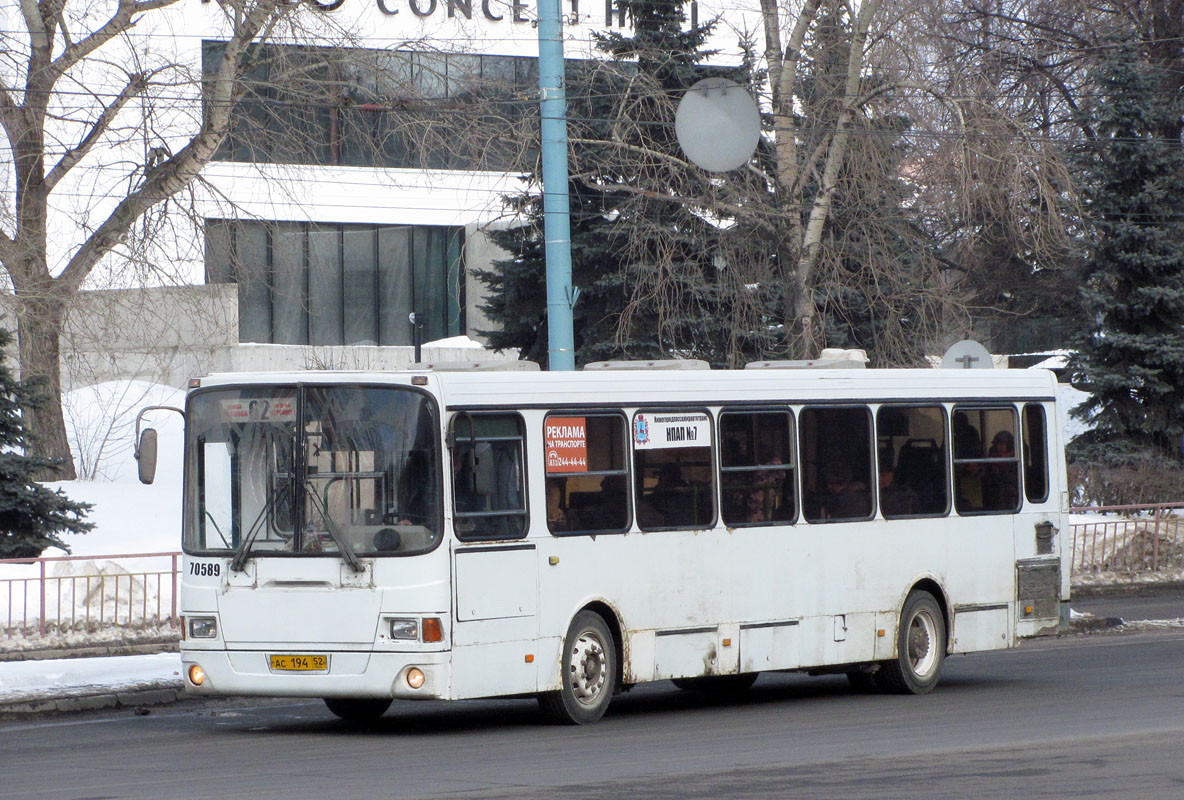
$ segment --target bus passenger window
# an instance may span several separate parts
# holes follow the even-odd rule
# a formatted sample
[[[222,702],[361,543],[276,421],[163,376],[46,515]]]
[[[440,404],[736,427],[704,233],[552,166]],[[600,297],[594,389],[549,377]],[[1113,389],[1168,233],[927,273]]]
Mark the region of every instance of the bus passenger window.
[[[948,471],[946,449],[946,416],[942,406],[896,406],[884,405],[877,411],[878,492],[880,512],[886,518],[944,515],[948,508]]]
[[[788,411],[775,412],[723,412],[720,417],[720,426],[722,516],[725,524],[733,527],[790,523],[796,515],[791,441],[792,419]]]
[[[526,532],[526,512],[523,457],[523,430],[521,418],[514,414],[471,414],[463,412],[452,419],[452,464],[454,523],[457,537],[465,541],[521,538]]]
[[[1025,494],[1029,502],[1043,502],[1048,499],[1048,478],[1047,437],[1044,408],[1036,404],[1027,404],[1023,411],[1023,449]]]
[[[548,529],[553,533],[599,533],[624,532],[629,526],[625,432],[625,418],[614,414],[596,414],[574,415],[548,415],[544,423],[547,512]]]
[[[800,415],[799,438],[804,487],[803,496],[803,513],[808,522],[825,522],[869,518],[873,512],[871,489],[872,483],[872,428],[869,410],[864,407],[848,408],[805,408]]]
[[[632,439],[637,522],[641,530],[683,529],[703,529],[711,526],[715,519],[714,496],[714,473],[711,442],[712,427],[708,414],[700,412],[655,412],[646,411],[635,414],[632,425]]]
[[[953,418],[955,507],[959,513],[1008,513],[1018,510],[1020,500],[1018,458],[1015,447],[1017,426],[1015,410],[1010,408],[978,408],[956,407]]]

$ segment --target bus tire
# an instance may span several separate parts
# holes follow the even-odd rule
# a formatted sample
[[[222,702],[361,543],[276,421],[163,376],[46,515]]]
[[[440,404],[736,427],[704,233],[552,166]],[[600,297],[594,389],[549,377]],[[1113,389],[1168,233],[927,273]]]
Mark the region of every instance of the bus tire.
[[[875,684],[882,692],[900,694],[923,694],[932,691],[938,682],[944,661],[946,645],[946,630],[942,612],[937,602],[930,593],[918,590],[908,596],[901,613],[897,639],[897,658],[883,663],[874,676]]]
[[[354,722],[366,722],[375,720],[381,717],[391,705],[392,699],[352,698],[323,698],[328,710],[341,719]]]
[[[570,624],[565,640],[561,661],[562,687],[559,691],[540,694],[538,699],[543,712],[554,721],[565,724],[587,724],[595,722],[605,714],[617,684],[619,665],[613,637],[605,621],[599,614],[586,610],[578,613]]]
[[[672,683],[678,688],[685,691],[696,691],[723,694],[740,694],[748,690],[756,682],[759,672],[728,675],[718,675],[700,676],[672,679]]]

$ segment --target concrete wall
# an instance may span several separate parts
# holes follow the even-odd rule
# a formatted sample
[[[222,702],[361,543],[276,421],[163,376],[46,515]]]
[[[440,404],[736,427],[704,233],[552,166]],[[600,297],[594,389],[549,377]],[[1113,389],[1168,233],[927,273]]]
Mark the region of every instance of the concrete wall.
[[[237,289],[235,285],[207,285],[82,292],[69,313],[62,345],[63,390],[119,379],[140,379],[183,388],[189,377],[208,373],[224,351],[237,346]]]
[[[361,346],[331,347],[238,343],[238,288],[236,284],[206,284],[187,286],[91,291],[80,293],[69,312],[62,341],[62,378],[64,391],[114,380],[137,379],[184,388],[190,378],[215,372],[314,369],[388,370],[404,368],[414,362],[414,347]],[[492,325],[479,310],[487,295],[484,286],[472,276],[472,269],[484,269],[504,254],[477,228],[466,236],[466,314],[468,335],[475,340]],[[489,360],[491,353],[482,349],[425,346],[421,355],[424,361]],[[14,299],[11,294],[0,296],[0,323],[15,331]],[[14,346],[10,363],[17,363]]]

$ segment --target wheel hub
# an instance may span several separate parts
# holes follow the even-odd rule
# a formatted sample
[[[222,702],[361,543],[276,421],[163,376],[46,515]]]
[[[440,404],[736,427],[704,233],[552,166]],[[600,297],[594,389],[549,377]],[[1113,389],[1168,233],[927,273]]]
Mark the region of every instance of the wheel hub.
[[[914,674],[920,678],[926,678],[938,668],[940,659],[936,649],[937,623],[930,614],[923,610],[913,618],[909,627],[907,646],[908,658]]]
[[[909,654],[914,663],[922,659],[928,654],[930,645],[930,639],[929,634],[924,625],[919,621],[915,621],[910,632],[909,643]]]
[[[577,639],[573,648],[570,664],[571,683],[574,696],[582,704],[594,704],[605,689],[606,671],[606,657],[604,645],[599,638],[590,632],[586,632]]]

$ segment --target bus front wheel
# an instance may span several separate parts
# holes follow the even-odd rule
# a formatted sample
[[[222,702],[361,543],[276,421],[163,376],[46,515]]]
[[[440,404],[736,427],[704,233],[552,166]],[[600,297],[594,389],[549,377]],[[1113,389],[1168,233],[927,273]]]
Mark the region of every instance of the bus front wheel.
[[[944,661],[946,645],[946,632],[944,618],[937,602],[929,592],[915,591],[908,596],[901,613],[897,642],[897,659],[883,663],[873,676],[876,686],[883,692],[901,694],[922,694],[930,692],[937,684]]]
[[[573,620],[566,634],[561,662],[562,687],[559,691],[540,694],[538,699],[543,712],[554,721],[567,724],[588,724],[599,720],[607,709],[616,686],[619,667],[613,637],[603,618],[592,611],[581,611]]]
[[[389,699],[349,698],[323,698],[328,710],[341,719],[356,722],[363,722],[375,720],[382,716],[393,702]]]

